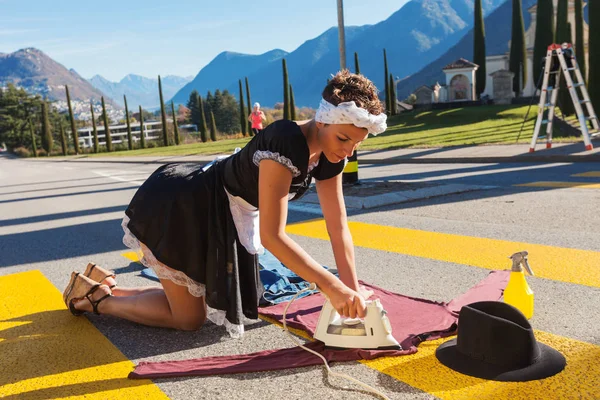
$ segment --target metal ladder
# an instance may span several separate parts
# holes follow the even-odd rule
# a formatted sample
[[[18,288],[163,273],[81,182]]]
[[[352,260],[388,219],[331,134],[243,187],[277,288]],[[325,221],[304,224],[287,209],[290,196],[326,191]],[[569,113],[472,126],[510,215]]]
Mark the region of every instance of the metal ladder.
[[[538,138],[546,138],[546,148],[552,148],[552,129],[561,75],[561,71],[564,75],[566,84],[572,99],[582,134],[586,150],[592,150],[593,146],[590,138],[600,134],[600,127],[582,75],[574,55],[572,44],[566,43],[561,45],[555,44],[549,45],[545,62],[544,74],[537,117],[529,152],[534,152]],[[546,136],[539,137],[540,130],[542,124],[546,124]],[[589,131],[587,125],[588,120],[592,122],[594,133]],[[582,104],[586,105],[589,117],[586,117],[583,111]],[[571,71],[575,72],[576,83],[572,80]],[[577,88],[580,89],[583,99],[579,98]],[[544,119],[544,112],[548,110],[547,119]],[[549,96],[550,101],[546,102]]]

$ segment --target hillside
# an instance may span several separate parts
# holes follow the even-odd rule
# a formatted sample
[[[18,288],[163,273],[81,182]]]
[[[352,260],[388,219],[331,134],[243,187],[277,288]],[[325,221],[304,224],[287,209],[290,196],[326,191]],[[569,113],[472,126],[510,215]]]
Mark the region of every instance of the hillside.
[[[103,93],[95,88],[86,80],[73,70],[68,69],[39,50],[34,48],[26,48],[7,54],[0,54],[0,87],[10,83],[22,87],[29,92],[39,94],[53,100],[66,100],[64,85],[68,85],[72,100],[88,101],[92,99],[99,101]],[[105,98],[109,104],[114,104],[110,98]]]
[[[95,75],[89,81],[93,86],[115,100],[116,103],[123,107],[124,105],[123,95],[127,94],[128,105],[135,107],[140,105],[147,109],[158,108],[160,104],[157,78],[148,78],[130,73],[118,82],[112,82],[99,75]],[[164,76],[161,79],[164,99],[169,99],[180,89],[186,84],[192,80],[192,77]]]

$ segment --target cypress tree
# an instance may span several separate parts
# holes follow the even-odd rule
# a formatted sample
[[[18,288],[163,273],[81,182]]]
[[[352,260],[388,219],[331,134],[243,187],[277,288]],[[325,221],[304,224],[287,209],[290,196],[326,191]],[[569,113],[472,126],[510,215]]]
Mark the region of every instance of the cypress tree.
[[[30,118],[29,123],[31,138],[32,146],[32,150],[34,157],[38,158],[37,150],[36,137],[33,124],[31,120]]]
[[[213,111],[211,109],[210,113],[211,121],[210,134],[212,142],[213,141],[217,141],[216,133],[217,129],[216,127],[216,123]]]
[[[389,74],[387,60],[386,50],[384,49],[383,48],[384,64],[384,71],[385,93],[385,109],[387,114],[389,114],[391,109],[390,102],[390,94],[388,78]]]
[[[61,140],[61,145],[63,156],[66,156],[67,154],[67,143],[64,128],[62,121],[60,121],[59,124]]]
[[[202,98],[199,94],[198,99],[198,106],[200,107],[201,119],[201,123],[199,128],[202,142],[207,142],[207,126],[204,107]]]
[[[538,0],[537,5],[536,25],[534,51],[533,58],[533,69],[534,85],[541,81],[542,73],[543,61],[546,56],[548,46],[554,43],[554,11],[553,0]]]
[[[354,58],[355,68],[355,72],[356,74],[360,74],[360,71],[359,60],[357,52],[354,52]]]
[[[112,140],[110,131],[109,126],[109,122],[106,110],[105,103],[103,96],[102,95],[101,99],[103,114],[103,120],[105,132],[105,140],[107,152],[112,152]]]
[[[250,136],[253,136],[254,132],[252,131],[250,123],[247,118],[251,113],[252,111],[251,97],[250,92],[248,79],[246,76],[245,79],[246,92],[247,106],[247,112],[246,116],[247,132],[248,130]]]
[[[292,85],[290,83],[289,89],[290,87],[290,116],[291,120],[296,120],[295,103],[295,102]]]
[[[144,127],[144,123],[143,110],[140,104],[139,109],[140,131],[140,145],[141,149],[146,148],[146,144]]]
[[[98,153],[99,151],[99,145],[98,134],[97,129],[95,116],[94,113],[93,104],[90,100],[91,112],[91,114],[93,130],[93,137],[94,141],[93,148],[94,153]]]
[[[475,0],[474,25],[474,63],[479,66],[476,72],[476,91],[477,99],[485,91],[487,75],[486,72],[486,56],[485,35],[485,31],[483,14],[481,0]]]
[[[239,84],[239,97],[240,113],[240,117],[241,131],[243,135],[243,136],[247,136],[247,119],[245,115],[246,111],[246,109],[244,103],[244,96],[242,84],[241,80],[242,79],[238,80]]]
[[[390,115],[396,115],[396,106],[395,108],[396,102],[396,94],[394,81],[393,76],[394,75],[390,73],[389,78],[390,102],[390,106],[391,104],[390,111]]]
[[[79,149],[78,134],[72,109],[70,98],[69,90],[67,85],[65,85],[66,95],[68,106],[69,116],[74,146],[75,152],[77,154],[79,154]]]
[[[290,115],[289,94],[289,84],[287,66],[285,58],[282,59],[283,75],[284,100],[283,113],[283,118],[286,119],[290,119]]]
[[[589,91],[590,96],[595,109],[600,109],[600,3],[597,1],[588,1],[589,39],[589,73],[588,75]]]
[[[527,70],[527,58],[525,42],[525,34],[521,0],[513,0],[512,5],[512,22],[511,45],[509,59],[509,70],[515,74],[513,82],[513,89],[516,97],[520,97],[522,90],[526,86]]]
[[[556,36],[557,43],[561,44],[566,42],[570,44],[570,25],[568,22],[568,6],[569,0],[558,0],[557,7]],[[567,116],[572,114],[572,101],[565,82],[564,73],[561,73],[561,76],[558,97],[558,105],[563,115]]]
[[[50,156],[52,150],[53,144],[53,140],[51,132],[48,112],[47,103],[44,99],[42,102],[42,146],[46,151],[48,156]]]
[[[174,103],[172,100],[171,105],[173,117],[174,137],[175,143],[177,145],[181,144],[180,143],[180,137],[178,128],[177,123],[177,118],[174,107]]]
[[[584,83],[587,80],[586,67],[585,49],[584,36],[584,21],[582,0],[575,0],[575,44],[574,42],[575,50],[575,54],[580,71],[584,79]]]
[[[133,149],[133,141],[130,123],[130,119],[128,109],[127,100],[125,95],[124,94],[124,99],[125,113],[127,128],[128,147],[129,151]]]
[[[167,129],[166,114],[164,104],[162,91],[162,87],[160,75],[158,76],[159,92],[159,93],[161,112],[162,131],[163,135],[163,142],[164,146],[169,146],[168,135]]]

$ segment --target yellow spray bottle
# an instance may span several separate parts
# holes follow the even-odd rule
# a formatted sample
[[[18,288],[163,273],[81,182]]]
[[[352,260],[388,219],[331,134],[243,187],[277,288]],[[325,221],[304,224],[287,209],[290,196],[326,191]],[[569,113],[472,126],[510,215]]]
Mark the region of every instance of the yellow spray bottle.
[[[517,308],[529,319],[533,316],[534,308],[534,295],[525,278],[524,269],[531,275],[534,275],[527,260],[528,251],[523,251],[514,254],[509,257],[513,261],[511,274],[506,288],[504,292],[504,302]]]

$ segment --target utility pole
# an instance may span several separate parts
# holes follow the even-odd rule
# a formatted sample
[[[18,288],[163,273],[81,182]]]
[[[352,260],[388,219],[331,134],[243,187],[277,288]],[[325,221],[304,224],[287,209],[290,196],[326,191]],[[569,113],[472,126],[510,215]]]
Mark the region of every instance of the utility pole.
[[[337,0],[338,33],[340,58],[340,70],[346,69],[346,57],[345,34],[345,29],[343,11],[343,0]],[[342,176],[342,180],[343,184],[349,184],[354,185],[359,184],[358,177],[358,165],[356,149],[348,159],[348,162],[343,171]]]
[[[346,57],[345,34],[345,30],[343,10],[343,0],[337,0],[337,6],[338,28],[339,47],[340,55],[340,70],[346,69]]]

